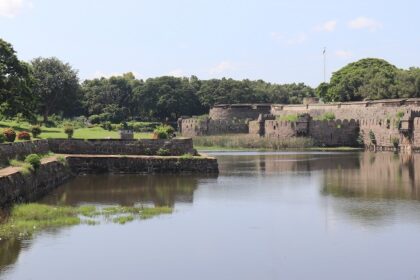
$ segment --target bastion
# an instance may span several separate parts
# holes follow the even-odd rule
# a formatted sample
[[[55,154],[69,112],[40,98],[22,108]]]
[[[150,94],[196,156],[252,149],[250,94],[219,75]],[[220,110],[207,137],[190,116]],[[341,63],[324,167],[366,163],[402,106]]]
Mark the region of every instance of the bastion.
[[[363,145],[366,149],[383,150],[390,150],[401,149],[413,151],[420,151],[420,98],[396,99],[350,102],[326,103],[319,103],[316,98],[305,99],[304,104],[291,105],[279,104],[230,104],[217,105],[210,109],[208,117],[196,117],[179,119],[179,129],[182,135],[190,137],[209,135],[232,134],[251,134],[263,137],[282,139],[292,137],[311,137],[318,146],[348,146],[355,147]]]

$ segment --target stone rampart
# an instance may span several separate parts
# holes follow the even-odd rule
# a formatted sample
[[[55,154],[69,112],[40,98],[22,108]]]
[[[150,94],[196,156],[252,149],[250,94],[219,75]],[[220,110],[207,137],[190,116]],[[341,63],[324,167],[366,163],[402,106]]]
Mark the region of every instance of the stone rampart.
[[[308,137],[311,137],[314,141],[316,145],[325,146],[357,146],[359,145],[357,141],[359,136],[359,124],[356,120],[353,119],[349,120],[343,120],[321,121],[310,121],[309,126]]]
[[[222,105],[216,105],[211,109],[209,113],[209,117],[213,120],[232,120],[236,119],[241,120],[245,120],[247,119],[252,120],[257,119],[260,114],[269,114],[271,110],[271,104],[224,104]]]

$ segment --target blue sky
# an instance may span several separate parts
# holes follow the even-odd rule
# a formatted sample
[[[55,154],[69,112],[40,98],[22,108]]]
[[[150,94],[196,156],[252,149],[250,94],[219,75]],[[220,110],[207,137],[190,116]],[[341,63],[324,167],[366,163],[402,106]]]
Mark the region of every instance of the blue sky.
[[[279,83],[302,82],[315,86],[323,81],[323,64],[322,49],[327,46],[327,75],[350,62],[366,57],[381,57],[402,68],[420,65],[420,20],[418,16],[420,1],[410,0],[390,1],[362,0],[344,1],[320,0],[316,1],[288,0],[277,1],[271,0],[223,0],[139,0],[61,0],[0,0],[0,37],[13,44],[21,59],[28,60],[39,56],[48,57],[55,56],[77,68],[82,79],[113,75],[131,71],[139,78],[145,78],[164,75],[189,76],[193,74],[203,79],[224,77],[258,79]]]

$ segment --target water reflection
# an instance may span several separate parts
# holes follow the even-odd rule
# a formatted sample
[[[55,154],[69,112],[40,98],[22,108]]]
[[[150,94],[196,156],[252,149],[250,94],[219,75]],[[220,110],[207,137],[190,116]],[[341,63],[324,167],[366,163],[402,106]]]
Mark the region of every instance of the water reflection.
[[[60,187],[44,198],[40,200],[40,203],[53,204],[70,205],[75,206],[81,204],[105,204],[103,205],[115,204],[125,206],[132,206],[138,203],[149,203],[155,206],[174,206],[175,202],[183,202],[192,203],[194,192],[197,188],[199,180],[204,180],[204,177],[181,175],[158,175],[90,175],[78,177]]]
[[[94,278],[103,279],[140,277],[147,279],[411,279],[420,274],[417,258],[418,252],[418,233],[420,229],[420,154],[406,155],[395,155],[391,153],[289,153],[230,153],[217,154],[220,170],[219,178],[194,177],[190,176],[107,175],[80,177],[64,185],[40,201],[41,203],[73,205],[90,204],[117,204],[131,206],[140,203],[175,206],[176,212],[167,219],[155,220],[149,223],[135,223],[121,227],[113,225],[90,227],[77,226],[68,231],[63,230],[28,241],[16,241],[0,242],[0,279],[64,279]],[[23,245],[28,247],[20,253],[25,262],[16,261]],[[50,257],[55,255],[59,249],[60,258]]]

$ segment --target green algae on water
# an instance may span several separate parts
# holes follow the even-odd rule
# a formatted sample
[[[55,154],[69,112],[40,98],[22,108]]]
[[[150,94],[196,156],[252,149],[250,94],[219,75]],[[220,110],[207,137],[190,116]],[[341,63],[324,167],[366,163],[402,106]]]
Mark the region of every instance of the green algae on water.
[[[111,222],[121,224],[125,224],[136,219],[148,219],[159,215],[172,213],[173,208],[167,207],[130,207],[118,206],[102,208],[98,208],[94,206],[81,206],[77,207],[67,206],[56,206],[33,203],[27,204],[19,204],[14,206],[10,211],[10,213],[0,225],[0,240],[4,239],[19,238],[24,239],[29,238],[35,233],[42,230],[52,228],[57,228],[82,224],[93,225],[101,224],[101,217],[104,217],[106,222]]]

